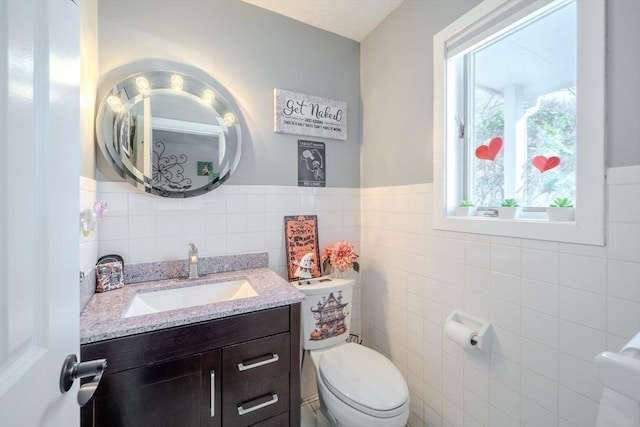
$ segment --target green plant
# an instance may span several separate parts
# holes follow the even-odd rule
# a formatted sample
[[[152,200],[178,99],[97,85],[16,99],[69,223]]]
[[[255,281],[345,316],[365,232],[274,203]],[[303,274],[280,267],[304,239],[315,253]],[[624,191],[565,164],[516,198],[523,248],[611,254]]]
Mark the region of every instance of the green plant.
[[[550,205],[550,207],[567,208],[573,207],[572,201],[568,198],[563,198],[557,197]]]
[[[473,202],[472,202],[468,200],[464,199],[460,201],[459,207],[472,207],[474,206]]]
[[[517,200],[510,198],[506,199],[504,199],[501,205],[501,207],[518,207],[520,206],[517,201]]]

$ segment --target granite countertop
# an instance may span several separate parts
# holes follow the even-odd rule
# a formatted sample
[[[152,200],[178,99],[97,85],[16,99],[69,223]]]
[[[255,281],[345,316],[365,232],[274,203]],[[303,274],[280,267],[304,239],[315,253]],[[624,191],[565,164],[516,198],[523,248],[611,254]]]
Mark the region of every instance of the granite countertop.
[[[212,274],[192,281],[181,279],[170,279],[125,285],[123,288],[102,293],[97,293],[91,298],[80,316],[80,343],[84,344],[199,322],[301,302],[304,295],[274,272],[267,268],[251,269]],[[258,294],[257,296],[223,302],[125,318],[123,316],[136,293],[154,290],[159,290],[246,278],[252,285]]]

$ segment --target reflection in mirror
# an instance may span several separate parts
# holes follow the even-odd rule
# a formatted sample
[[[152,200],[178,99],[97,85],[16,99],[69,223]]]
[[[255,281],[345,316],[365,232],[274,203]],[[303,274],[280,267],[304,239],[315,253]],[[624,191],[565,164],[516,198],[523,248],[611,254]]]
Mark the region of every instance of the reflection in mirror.
[[[99,105],[96,120],[96,134],[101,153],[118,175],[145,192],[165,197],[190,197],[205,193],[221,185],[237,167],[241,151],[241,134],[239,116],[221,94],[212,87],[194,77],[181,73],[162,71],[148,71],[132,75],[110,87]]]

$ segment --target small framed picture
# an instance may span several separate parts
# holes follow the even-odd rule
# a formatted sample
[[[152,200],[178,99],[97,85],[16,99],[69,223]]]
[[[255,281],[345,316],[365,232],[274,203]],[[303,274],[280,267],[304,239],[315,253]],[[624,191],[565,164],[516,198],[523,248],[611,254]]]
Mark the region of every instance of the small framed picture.
[[[296,280],[295,273],[299,262],[303,256],[309,253],[313,253],[314,257],[312,266],[310,270],[312,277],[321,277],[320,262],[320,256],[318,244],[318,228],[316,215],[298,215],[296,216],[285,216],[285,237],[286,253],[288,276],[289,281]]]
[[[197,175],[200,176],[209,176],[213,175],[213,162],[199,161],[197,163]]]
[[[298,186],[307,187],[325,187],[326,183],[326,165],[325,144],[321,142],[317,142],[304,140],[298,140]]]

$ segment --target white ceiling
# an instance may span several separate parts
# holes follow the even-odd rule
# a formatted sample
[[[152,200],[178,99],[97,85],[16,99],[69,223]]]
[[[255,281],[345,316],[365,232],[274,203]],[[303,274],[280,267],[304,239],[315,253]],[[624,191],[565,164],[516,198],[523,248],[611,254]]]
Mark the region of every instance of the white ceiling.
[[[242,0],[246,2],[307,24],[342,36],[360,42],[397,7],[401,4],[403,0]]]

